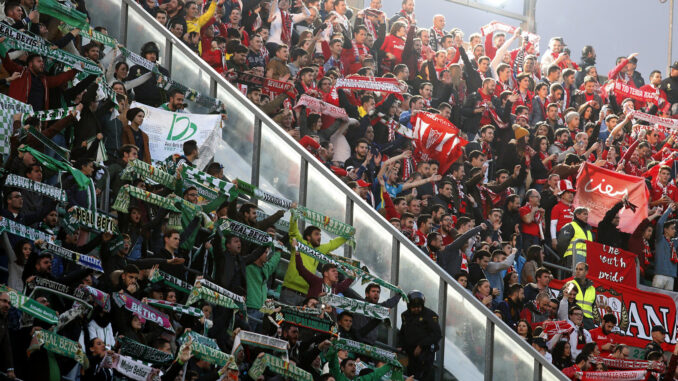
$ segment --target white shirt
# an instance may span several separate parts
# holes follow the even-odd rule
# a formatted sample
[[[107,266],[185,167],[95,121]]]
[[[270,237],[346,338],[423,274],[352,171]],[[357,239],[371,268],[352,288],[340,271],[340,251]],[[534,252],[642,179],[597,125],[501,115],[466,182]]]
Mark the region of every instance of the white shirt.
[[[269,39],[268,37],[267,43],[275,43],[279,45],[283,44],[281,39],[282,29],[282,18],[281,13],[278,7],[278,3],[276,0],[271,6],[271,14],[275,15],[272,23],[271,21]],[[303,13],[295,14],[291,14],[292,18],[292,24],[301,22],[305,19],[310,15],[310,11],[304,6],[303,9]]]

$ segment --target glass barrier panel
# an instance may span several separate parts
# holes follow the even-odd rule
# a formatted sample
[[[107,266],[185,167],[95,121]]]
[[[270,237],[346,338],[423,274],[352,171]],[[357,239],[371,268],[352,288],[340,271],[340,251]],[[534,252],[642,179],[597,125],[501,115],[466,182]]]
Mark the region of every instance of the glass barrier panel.
[[[342,191],[328,180],[322,173],[309,163],[308,167],[306,207],[342,222],[345,222],[346,197]],[[344,245],[332,252],[333,254],[344,255]],[[337,237],[323,230],[323,243],[326,236],[329,239]]]
[[[355,234],[356,246],[353,256],[369,269],[370,273],[390,282],[391,278],[392,242],[392,235],[371,217],[367,213],[360,204],[354,204],[354,221],[353,225],[356,229],[356,236]]]
[[[407,293],[413,290],[420,290],[425,296],[425,306],[437,313],[438,313],[439,297],[439,285],[440,279],[438,275],[425,264],[408,248],[404,245],[400,243],[399,268],[399,287]],[[401,300],[398,305],[398,321],[397,326],[400,327],[401,323],[401,313],[407,309],[405,301]]]
[[[294,201],[299,200],[299,188],[301,156],[291,149],[278,149],[288,145],[268,126],[262,123],[262,128],[259,187],[265,191],[280,195]]]
[[[103,26],[107,29],[108,35],[117,39],[120,35],[120,18],[122,3],[120,0],[102,0],[96,1],[88,2],[87,7],[90,18],[91,18],[90,23],[92,27]]]
[[[170,69],[165,63],[165,59],[163,56],[165,49],[165,37],[153,27],[149,27],[148,24],[133,8],[129,7],[127,30],[127,40],[125,46],[127,49],[135,53],[140,54],[142,45],[153,40],[159,49],[158,63],[167,69]],[[174,77],[174,73],[172,73],[172,77]]]
[[[495,326],[494,335],[493,362],[493,375],[502,375],[503,380],[517,381],[532,380],[533,376],[534,358],[523,349],[517,345],[512,338],[511,338],[499,328]]]
[[[244,181],[251,182],[251,170],[253,151],[254,114],[243,105],[235,100],[224,88],[218,85],[217,88],[217,98],[221,100],[226,107],[228,117],[223,125],[222,132],[222,141],[220,141],[216,151],[214,160],[224,165],[224,173],[226,177],[231,179],[236,178],[243,179]]]
[[[460,380],[477,380],[481,381],[484,379],[485,357],[486,317],[466,300],[460,293],[448,285],[446,306],[444,368]]]
[[[201,83],[200,71],[193,62],[192,58],[177,49],[173,46],[172,52],[171,69],[171,77],[178,82],[187,87],[197,90],[202,86]],[[204,93],[209,95],[209,87],[208,83]]]
[[[558,381],[564,378],[564,376],[562,373],[558,375],[554,375],[551,371],[543,367],[542,368],[542,381]]]

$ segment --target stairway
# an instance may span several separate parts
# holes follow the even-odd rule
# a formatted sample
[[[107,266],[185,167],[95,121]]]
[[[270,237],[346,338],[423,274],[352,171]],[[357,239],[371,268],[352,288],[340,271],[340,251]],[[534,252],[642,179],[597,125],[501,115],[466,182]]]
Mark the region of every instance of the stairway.
[[[426,306],[438,313],[444,340],[436,359],[436,380],[568,380],[561,373],[447,274],[288,135],[238,91],[132,0],[94,0],[87,3],[92,25],[107,27],[108,34],[136,53],[146,41],[155,41],[160,50],[159,63],[169,70],[173,79],[204,94],[219,98],[226,106],[228,117],[214,160],[224,164],[224,174],[230,178],[238,178],[350,224],[356,227],[356,250],[345,247],[335,253],[359,259],[374,274],[406,291],[418,289],[426,295]],[[407,308],[402,300],[390,319],[400,327],[400,314]],[[385,346],[395,347],[396,330],[390,330],[383,337]],[[199,113],[208,111],[189,101],[190,112]],[[262,210],[269,214],[275,211],[262,204]],[[355,290],[363,295],[364,286],[357,285]],[[390,297],[385,292],[382,298]]]

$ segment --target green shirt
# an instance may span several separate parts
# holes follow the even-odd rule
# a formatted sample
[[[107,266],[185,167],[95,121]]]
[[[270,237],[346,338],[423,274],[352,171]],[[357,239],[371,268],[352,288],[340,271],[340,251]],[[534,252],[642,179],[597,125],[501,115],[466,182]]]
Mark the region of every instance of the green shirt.
[[[290,251],[291,255],[291,259],[284,277],[283,286],[304,294],[308,292],[309,285],[301,276],[297,270],[294,258],[297,249],[293,248]],[[324,254],[326,254],[340,247],[346,242],[346,238],[341,237],[337,237],[326,243],[314,248]],[[290,220],[289,237],[291,242],[292,238],[309,246],[313,245],[304,240],[299,231],[296,218],[293,215]],[[311,273],[316,273],[319,261],[309,256],[302,253],[301,258],[304,265]]]
[[[329,358],[329,366],[330,374],[338,381],[352,381],[350,379],[341,372],[339,361],[337,355],[337,351],[333,345],[327,352],[325,356],[327,358]],[[360,377],[355,377],[353,381],[377,381],[382,379],[388,372],[392,370],[392,366],[390,364],[386,364],[378,368],[375,368],[373,373],[368,374]]]
[[[267,297],[268,290],[267,283],[268,278],[275,272],[281,257],[281,251],[275,249],[275,252],[271,259],[267,261],[264,265],[260,267],[253,263],[246,267],[247,294],[246,303],[246,307],[259,310],[265,301]]]

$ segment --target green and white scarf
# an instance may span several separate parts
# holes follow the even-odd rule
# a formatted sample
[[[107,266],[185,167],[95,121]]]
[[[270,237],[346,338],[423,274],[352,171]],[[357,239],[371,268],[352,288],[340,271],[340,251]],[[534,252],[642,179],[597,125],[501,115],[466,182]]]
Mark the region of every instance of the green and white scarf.
[[[28,133],[32,135],[47,148],[51,149],[53,151],[60,157],[63,162],[69,162],[70,152],[67,148],[62,147],[55,143],[50,139],[45,136],[38,130],[35,127],[31,126],[28,129]]]
[[[211,348],[217,350],[219,349],[218,345],[215,340],[202,335],[193,331],[186,331],[179,339],[180,344],[182,344],[186,341],[189,336],[195,344],[197,343]]]
[[[147,299],[147,304],[154,307],[159,308],[171,310],[175,312],[199,318],[204,317],[203,311],[197,308],[183,305],[175,303],[162,300],[152,299]]]
[[[278,326],[283,322],[306,328],[334,336],[338,336],[338,328],[335,322],[325,316],[320,309],[314,309],[303,307],[291,306],[276,302],[272,303],[276,308],[271,311],[271,303],[267,302],[262,308],[261,311],[267,314],[274,313],[274,320]],[[280,309],[278,313],[278,308]]]
[[[231,299],[240,305],[241,305],[241,309],[244,309],[245,303],[245,298],[242,296],[232,292],[214,283],[207,280],[207,279],[202,278],[196,281],[196,285],[198,283]]]
[[[234,300],[223,295],[217,292],[204,287],[198,283],[195,284],[189,295],[186,305],[190,305],[202,300],[208,303],[224,307],[230,309],[242,309]]]
[[[123,336],[119,336],[115,339],[121,344],[120,351],[120,355],[130,356],[139,360],[157,365],[167,364],[173,360],[173,355],[145,345],[127,337]]]
[[[231,355],[235,355],[241,349],[240,346],[245,345],[252,346],[266,350],[270,350],[281,353],[283,354],[284,358],[288,357],[287,349],[289,344],[287,341],[268,336],[248,331],[240,331],[234,340]]]
[[[40,0],[37,4],[37,9],[41,14],[45,14],[53,17],[69,25],[82,30],[87,30],[89,26],[86,14],[66,5],[62,4],[55,0]]]
[[[234,185],[234,184],[215,177],[208,174],[188,165],[183,165],[181,172],[183,178],[192,180],[200,184],[209,189],[215,189],[220,193],[225,195],[228,194],[230,199],[237,197],[237,190]]]
[[[5,231],[12,234],[34,241],[39,239],[48,242],[54,242],[55,236],[46,233],[41,231],[21,224],[7,218],[2,218],[0,221],[0,232]]]
[[[153,283],[162,282],[166,285],[178,291],[188,294],[190,294],[192,286],[188,283],[182,280],[164,272],[158,269],[152,269],[148,279]]]
[[[125,184],[119,191],[112,208],[113,209],[123,213],[129,213],[129,208],[131,200],[130,198],[133,197],[147,203],[158,206],[176,213],[182,212],[174,206],[174,200],[169,198],[158,195],[140,188]]]
[[[265,353],[262,357],[258,357],[250,367],[249,374],[252,379],[257,379],[262,376],[267,368],[271,371],[286,378],[290,378],[295,380],[308,381],[313,381],[313,378],[310,373],[285,360],[267,353]]]
[[[237,188],[240,193],[256,199],[262,201],[278,206],[285,209],[291,209],[293,202],[290,200],[273,194],[262,190],[259,188],[253,185],[238,179],[237,182]]]
[[[148,164],[141,160],[137,159],[129,162],[121,175],[121,180],[133,180],[137,178],[141,178],[145,180],[149,180],[162,185],[170,189],[174,190],[176,186],[176,179],[173,175],[154,166]]]
[[[55,311],[52,309],[43,305],[30,297],[26,296],[15,290],[0,284],[0,292],[7,292],[10,298],[10,304],[14,307],[25,313],[49,324],[58,324],[58,317]]]
[[[13,133],[14,114],[21,113],[29,113],[33,112],[32,106],[14,99],[4,94],[0,94],[0,155],[6,155],[10,154],[10,138]]]
[[[42,183],[23,177],[13,174],[8,174],[5,181],[5,187],[12,187],[24,189],[50,198],[62,203],[66,203],[67,199],[66,192],[62,189]]]
[[[330,263],[336,265],[338,271],[348,277],[360,277],[364,284],[372,282],[398,293],[402,296],[405,302],[407,302],[407,295],[402,289],[383,280],[371,274],[370,274],[359,268],[354,267],[347,263],[340,261],[334,259],[301,242],[298,241],[296,249],[302,253],[312,257],[323,264]]]
[[[75,106],[53,109],[34,112],[28,113],[23,113],[22,118],[22,125],[29,117],[33,117],[37,118],[41,121],[47,121],[60,120],[68,116],[70,112],[76,110]]]
[[[200,343],[196,341],[191,341],[191,353],[196,357],[202,360],[210,363],[215,364],[221,367],[225,365],[231,358],[231,356],[227,354],[209,346]],[[188,339],[188,333],[184,333],[179,341],[183,345]]]
[[[77,206],[73,206],[71,211],[69,213],[70,222],[72,223],[76,222],[81,225],[100,233],[109,233],[113,234],[118,232],[117,225],[117,219],[100,213]]]
[[[382,320],[389,319],[389,308],[376,304],[332,294],[326,294],[319,299],[324,304],[337,308],[345,310],[365,316]]]
[[[278,220],[277,220],[274,225],[276,229],[281,231],[288,232],[290,227],[289,221],[283,220],[282,218]],[[260,222],[271,216],[258,209],[256,210],[257,216],[257,222],[258,220]]]
[[[84,369],[88,369],[89,365],[88,359],[79,343],[46,330],[39,330],[34,333],[34,336],[37,340],[38,344],[48,351],[59,355],[73,359],[83,366]]]
[[[223,233],[227,233],[249,242],[264,246],[272,246],[273,240],[271,236],[267,233],[237,221],[229,219],[224,219],[220,220],[223,221],[219,227],[219,231]]]
[[[352,226],[312,210],[300,205],[292,211],[298,218],[302,218],[309,223],[331,234],[345,238],[348,240],[352,240],[356,231],[355,227]]]
[[[7,37],[3,44],[3,50],[10,49],[22,50],[48,57],[75,69],[90,74],[99,76],[103,74],[101,68],[91,60],[70,53],[60,49],[53,49],[51,44],[47,42],[40,37],[32,36],[12,28],[8,25],[4,24],[0,24],[0,36]]]
[[[371,358],[377,361],[384,362],[397,368],[402,368],[402,366],[398,360],[397,355],[393,352],[348,339],[338,339],[332,343],[337,349],[363,355]]]

